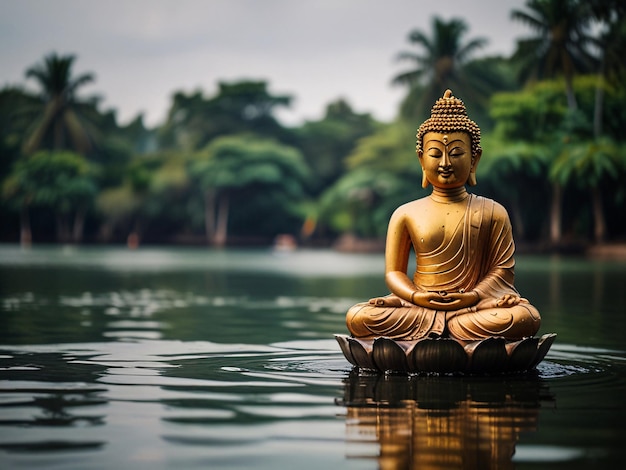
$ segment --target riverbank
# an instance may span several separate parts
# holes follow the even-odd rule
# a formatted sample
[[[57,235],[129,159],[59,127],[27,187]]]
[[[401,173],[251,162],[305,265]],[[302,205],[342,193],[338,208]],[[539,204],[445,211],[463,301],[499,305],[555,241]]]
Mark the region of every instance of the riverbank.
[[[602,259],[610,259],[626,262],[626,241],[601,244],[579,243],[566,243],[556,246],[543,243],[516,243],[516,254],[533,255],[550,255],[555,254],[577,256]],[[381,238],[361,238],[350,235],[344,235],[334,240],[321,240],[301,242],[294,238],[288,252],[299,248],[316,249],[330,249],[344,253],[385,253],[385,240]],[[203,237],[189,237],[184,239],[169,240],[164,242],[160,242],[156,240],[143,240],[127,245],[129,249],[140,249],[144,247],[194,247],[209,246]],[[274,241],[264,238],[234,238],[229,240],[227,248],[260,248],[265,247],[279,249],[285,248]],[[104,247],[109,246],[120,246],[122,243],[92,243],[86,242],[76,246]],[[32,246],[44,245],[49,246],[58,244],[48,241],[33,243]],[[7,245],[14,244],[6,241],[0,241],[0,244]]]
[[[585,255],[596,258],[611,259],[623,260],[626,261],[626,243],[619,243],[614,244],[606,244],[596,245],[592,246],[587,249]]]

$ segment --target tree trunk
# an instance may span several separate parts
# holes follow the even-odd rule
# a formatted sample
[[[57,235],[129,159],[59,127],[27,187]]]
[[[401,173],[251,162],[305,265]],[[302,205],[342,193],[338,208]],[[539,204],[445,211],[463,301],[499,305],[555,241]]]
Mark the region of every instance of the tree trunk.
[[[603,112],[604,90],[605,57],[603,49],[601,52],[602,56],[600,60],[600,65],[598,73],[598,76],[594,99],[594,111],[593,122],[594,136],[597,140],[602,132],[602,118]]]
[[[127,244],[128,248],[133,249],[138,248],[141,241],[141,223],[139,217],[138,217],[133,225],[133,227],[127,237]]]
[[[114,225],[110,221],[106,221],[102,223],[98,232],[97,239],[102,242],[107,243],[111,241],[113,235],[114,229]]]
[[[216,235],[215,220],[216,193],[214,189],[207,189],[204,194],[205,210],[205,229],[207,242],[209,245],[213,243]]]
[[[222,194],[219,200],[219,204],[217,218],[217,224],[215,236],[214,240],[214,244],[219,247],[222,247],[226,245],[227,237],[227,233],[229,213],[229,200],[228,195]]]
[[[64,214],[56,214],[56,229],[57,241],[61,243],[67,243],[69,240],[69,231],[67,222],[66,218]]]
[[[594,106],[594,117],[593,122],[594,136],[597,140],[599,138],[602,132],[602,116],[603,112],[604,90],[603,84],[601,78],[598,79],[598,84],[595,91]]]
[[[72,241],[78,244],[82,242],[82,240],[84,229],[84,223],[87,210],[85,206],[82,206],[77,209],[74,219],[73,227],[72,232]]]
[[[525,232],[524,219],[521,210],[519,202],[516,196],[511,202],[511,207],[514,231],[516,239],[523,240]]]
[[[550,218],[550,240],[553,245],[558,245],[561,239],[561,222],[562,200],[562,190],[561,185],[555,182],[552,187],[552,196]]]
[[[571,111],[577,111],[577,102],[574,91],[573,82],[573,77],[568,76],[565,78],[566,84],[566,89],[568,109]]]
[[[64,148],[65,144],[64,140],[63,117],[62,115],[58,115],[54,125],[54,150],[61,150]]]
[[[28,210],[27,206],[23,206],[20,212],[20,245],[23,247],[30,247],[32,243],[32,235]]]
[[[606,224],[604,214],[600,186],[597,184],[591,188],[592,203],[594,222],[594,236],[596,243],[603,243],[606,235]],[[594,136],[597,142],[601,135],[602,131],[602,122],[604,95],[604,85],[603,80],[605,64],[604,56],[603,54],[601,61],[598,81],[595,92],[594,107],[594,118],[593,122]]]
[[[596,186],[591,188],[592,203],[594,222],[594,235],[596,243],[602,243],[605,241],[606,231],[606,224],[604,215],[603,208],[601,193],[600,188]]]

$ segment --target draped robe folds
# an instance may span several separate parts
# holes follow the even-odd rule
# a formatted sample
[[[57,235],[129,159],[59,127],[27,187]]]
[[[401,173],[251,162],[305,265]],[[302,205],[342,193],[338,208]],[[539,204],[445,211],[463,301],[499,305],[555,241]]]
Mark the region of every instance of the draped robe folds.
[[[520,297],[514,286],[514,245],[509,218],[504,208],[490,199],[469,194],[469,200],[464,214],[455,230],[432,252],[422,252],[413,240],[413,245],[416,255],[416,268],[413,280],[417,290],[441,292],[477,291],[481,299],[499,299],[508,294]],[[361,338],[385,337],[407,340],[431,336],[451,336],[464,340],[480,339],[492,336],[503,336],[508,339],[519,339],[533,335],[539,330],[540,318],[538,311],[525,300],[514,306],[479,309],[479,305],[458,310],[445,311],[426,308],[402,300],[402,306],[380,306],[367,302],[357,304],[348,311],[346,319],[348,328],[353,336]]]

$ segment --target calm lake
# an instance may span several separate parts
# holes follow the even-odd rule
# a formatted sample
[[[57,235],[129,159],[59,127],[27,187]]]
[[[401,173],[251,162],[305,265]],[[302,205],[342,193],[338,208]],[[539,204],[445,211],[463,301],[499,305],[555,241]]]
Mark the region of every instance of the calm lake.
[[[557,340],[535,374],[489,377],[380,376],[356,373],[343,356],[332,334],[347,333],[343,316],[350,305],[373,296],[385,294],[383,255],[344,254],[322,250],[302,250],[280,255],[261,249],[250,250],[83,248],[0,246],[0,468],[93,469],[103,468],[250,469],[439,469],[448,468],[589,469],[626,468],[626,263],[563,257],[517,257],[516,286],[540,311],[544,320],[539,334],[557,332]]]

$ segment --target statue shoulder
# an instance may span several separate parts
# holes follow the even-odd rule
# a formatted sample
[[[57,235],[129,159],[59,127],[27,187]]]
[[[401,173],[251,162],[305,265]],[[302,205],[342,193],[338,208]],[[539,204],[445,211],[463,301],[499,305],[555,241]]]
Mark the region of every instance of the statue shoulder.
[[[424,209],[424,204],[422,199],[418,199],[404,204],[396,208],[394,212],[393,212],[389,221],[389,227],[395,227],[412,225],[414,221]]]
[[[424,209],[428,203],[428,198],[421,198],[423,199],[414,200],[406,203],[396,208],[392,215],[392,218],[399,218],[409,216],[414,216],[416,212],[418,212]]]
[[[472,195],[472,197],[476,203],[482,203],[483,207],[485,208],[487,213],[492,214],[492,220],[502,220],[509,221],[509,217],[508,213],[506,209],[503,205],[496,201],[482,196]]]

